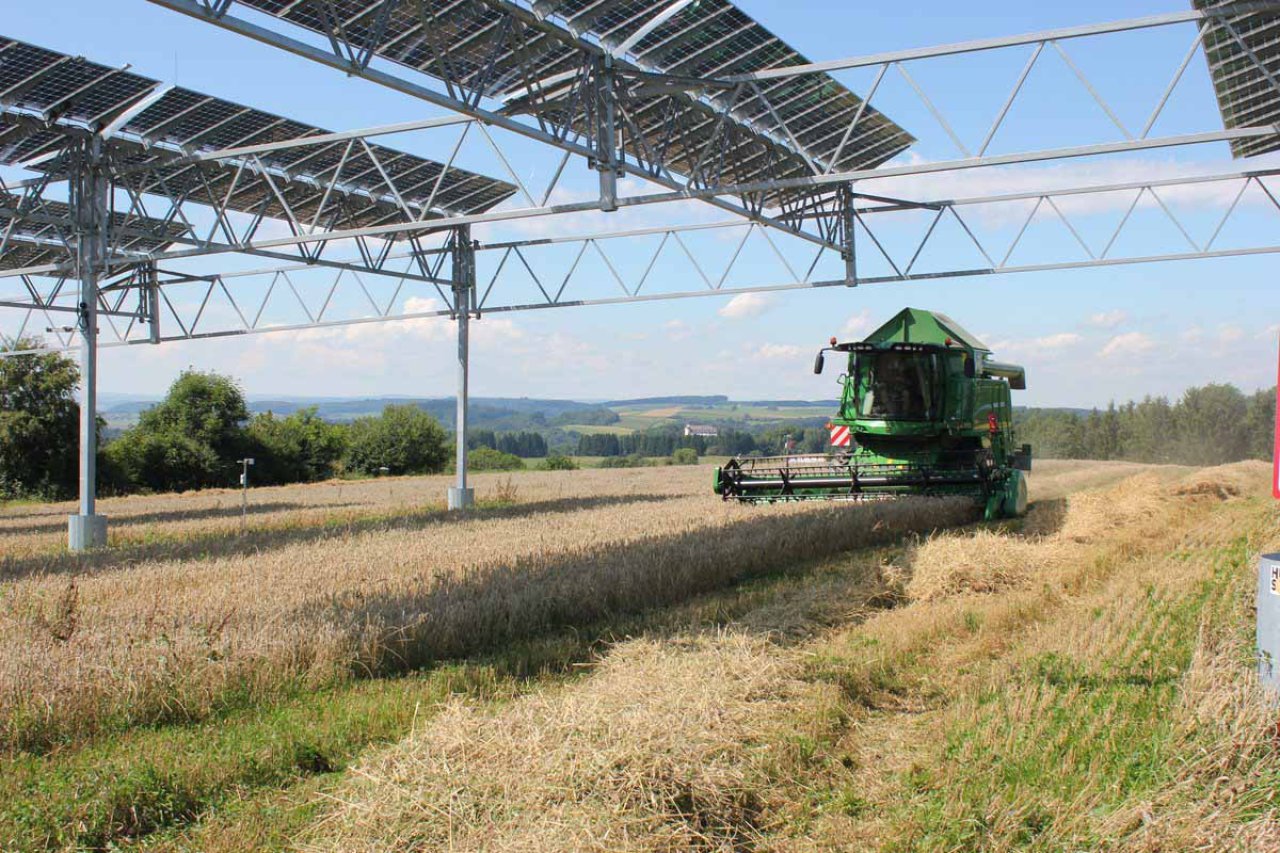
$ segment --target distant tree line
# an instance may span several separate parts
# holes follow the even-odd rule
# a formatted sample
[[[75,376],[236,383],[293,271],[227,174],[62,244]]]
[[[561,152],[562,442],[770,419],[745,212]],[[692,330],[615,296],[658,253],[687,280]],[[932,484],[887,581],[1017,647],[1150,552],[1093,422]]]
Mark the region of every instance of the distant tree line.
[[[387,405],[380,415],[361,417],[345,425],[322,420],[313,408],[302,409],[282,418],[268,412],[250,417],[241,389],[228,377],[187,370],[174,382],[164,400],[141,414],[139,422],[103,448],[103,483],[116,492],[185,490],[234,485],[243,458],[254,458],[251,482],[272,485],[323,480],[342,474],[366,475],[435,473],[443,470],[449,456],[448,435],[435,419],[414,405]]]
[[[589,409],[566,412],[556,417],[553,423],[557,425],[575,425],[606,426],[618,423],[621,419],[620,415],[611,409],[604,407],[597,407]]]
[[[1148,397],[1143,400],[1082,414],[1070,411],[1035,409],[1020,413],[1016,421],[1019,441],[1032,444],[1036,456],[1052,458],[1110,460],[1197,465],[1218,465],[1248,459],[1271,460],[1274,442],[1276,389],[1246,395],[1230,384],[1212,384],[1189,389],[1175,402],[1163,397]]]
[[[269,412],[250,417],[242,390],[228,377],[190,370],[181,374],[160,403],[141,413],[138,423],[99,448],[99,484],[105,492],[169,491],[231,486],[237,482],[241,459],[253,457],[252,483],[275,484],[321,480],[338,475],[415,474],[442,472],[450,456],[451,437],[435,419],[414,405],[388,405],[380,415],[359,418],[346,425],[321,420],[314,409],[303,409],[281,418]],[[80,378],[75,363],[61,354],[32,354],[0,359],[0,497],[68,498],[75,494],[78,477],[79,409],[75,394]],[[10,349],[37,349],[42,342],[28,339],[10,343]]]
[[[798,424],[792,427],[774,427],[757,434],[738,429],[722,427],[716,437],[684,436],[678,427],[662,427],[630,434],[602,433],[580,436],[577,452],[579,456],[613,457],[671,457],[680,449],[691,449],[699,455],[727,456],[746,455],[774,455],[784,453],[789,437],[796,452],[821,452],[827,447],[828,433],[824,427],[806,427]]]
[[[548,446],[545,437],[541,433],[525,431],[506,433],[498,433],[492,430],[467,430],[467,443],[469,449],[487,448],[522,458],[545,458],[548,454]]]
[[[251,416],[241,389],[228,377],[191,370],[180,375],[162,401],[141,414],[137,424],[100,448],[99,481],[106,492],[184,490],[235,485],[243,457],[256,459],[250,478],[257,484],[305,482],[335,477],[440,473],[453,463],[452,436],[419,405],[387,405],[379,415],[361,417],[347,424],[327,422],[311,407],[281,417],[268,412]],[[1114,460],[1209,465],[1272,456],[1275,390],[1246,395],[1231,385],[1215,384],[1187,390],[1176,402],[1158,396],[1087,413],[1046,409],[1023,410],[1016,415],[1020,440],[1032,444],[1038,457]],[[79,409],[75,394],[80,378],[75,362],[59,354],[32,354],[0,360],[0,497],[67,498],[75,493],[78,470]],[[627,466],[656,458],[688,463],[703,455],[767,455],[823,452],[828,446],[828,432],[821,421],[769,426],[754,433],[724,425],[715,437],[685,436],[676,423],[632,434],[606,433],[577,436],[576,454],[611,459],[610,465]],[[477,430],[468,434],[470,470],[515,470],[527,467],[524,459],[542,459],[542,468],[572,468],[555,426],[556,447],[541,432]],[[571,414],[605,421],[617,414],[600,408]],[[26,340],[11,343],[17,349],[38,349],[40,341]]]

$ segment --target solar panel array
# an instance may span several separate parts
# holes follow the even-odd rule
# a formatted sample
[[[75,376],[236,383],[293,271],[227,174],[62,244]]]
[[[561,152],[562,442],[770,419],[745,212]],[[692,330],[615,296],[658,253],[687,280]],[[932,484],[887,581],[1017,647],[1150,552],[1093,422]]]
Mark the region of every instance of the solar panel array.
[[[590,119],[572,90],[572,77],[590,56],[608,51],[617,55],[616,68],[701,79],[717,79],[775,67],[802,64],[809,61],[727,0],[537,0],[529,11],[508,0],[426,0],[388,5],[378,0],[240,0],[245,5],[313,31],[372,48],[378,56],[506,102],[508,111],[529,113],[556,126],[584,133]],[[732,107],[725,150],[717,154],[718,184],[747,183],[812,175],[808,160],[840,170],[872,168],[899,154],[915,141],[912,136],[827,74],[810,74],[762,82],[759,94],[749,88],[734,96],[724,87],[699,97],[646,90],[641,79],[630,83],[631,118],[637,126],[639,139],[624,133],[624,144],[631,157],[645,160],[645,148],[663,147],[665,164],[686,177],[699,170],[706,151],[714,150],[720,111]],[[517,37],[506,24],[513,14],[530,24]],[[845,136],[861,110],[856,129]]]
[[[283,219],[289,215],[308,225],[323,206],[317,226],[334,229],[384,225],[440,214],[469,214],[487,211],[517,190],[509,183],[443,164],[382,146],[361,144],[339,141],[254,154],[261,168],[240,169],[245,158],[193,163],[181,159],[190,155],[327,134],[323,129],[180,87],[164,89],[153,79],[17,41],[0,41],[0,162],[53,170],[58,161],[44,158],[62,149],[69,135],[100,130],[119,119],[125,119],[109,141],[118,183],[138,190],[222,205],[231,210]],[[130,170],[138,164],[154,164],[154,169]],[[336,173],[339,183],[328,189]]]
[[[74,253],[68,245],[74,246],[74,224],[68,205],[61,202],[42,200],[36,205],[23,205],[20,197],[0,191],[0,269],[9,270],[53,264],[64,264],[74,260]],[[158,251],[187,235],[187,229],[178,223],[129,215],[122,212],[112,214],[112,240],[111,253],[117,262],[130,256]]]
[[[1205,27],[1204,48],[1225,127],[1229,129],[1280,124],[1280,94],[1275,83],[1280,77],[1280,14],[1253,12],[1226,16],[1229,27],[1219,18],[1212,19]],[[1271,136],[1232,141],[1232,152],[1237,157],[1254,156],[1280,149],[1280,136]],[[1193,0],[1196,9],[1209,9],[1230,5],[1235,0]]]

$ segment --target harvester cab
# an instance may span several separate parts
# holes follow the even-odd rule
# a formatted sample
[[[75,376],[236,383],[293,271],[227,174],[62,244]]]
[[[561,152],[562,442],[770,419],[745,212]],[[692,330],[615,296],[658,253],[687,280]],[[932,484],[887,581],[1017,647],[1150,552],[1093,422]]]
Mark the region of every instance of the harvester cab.
[[[1031,447],[1015,443],[1011,390],[1025,390],[1025,371],[1019,366],[995,362],[988,347],[944,314],[907,308],[862,341],[842,343],[835,339],[817,355],[814,373],[822,373],[829,355],[846,360],[839,410],[828,426],[832,443],[825,454],[734,459],[716,471],[716,491],[725,498],[745,501],[866,500],[908,495],[965,495],[981,503],[987,519],[1021,516],[1027,509],[1026,471],[1031,469]]]

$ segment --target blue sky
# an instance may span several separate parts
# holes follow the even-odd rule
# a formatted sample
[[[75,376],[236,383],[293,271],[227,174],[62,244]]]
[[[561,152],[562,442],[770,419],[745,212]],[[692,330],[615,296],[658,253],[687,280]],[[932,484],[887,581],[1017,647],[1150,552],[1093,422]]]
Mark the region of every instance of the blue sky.
[[[1029,370],[1029,405],[1091,405],[1153,393],[1175,396],[1189,385],[1228,380],[1249,390],[1274,384],[1280,312],[1276,256],[921,282],[729,299],[722,297],[488,316],[475,325],[473,394],[600,398],[682,393],[723,393],[739,398],[834,396],[833,376],[815,377],[808,371],[813,351],[831,335],[858,336],[905,305],[943,310],[986,339],[1004,360],[1025,362]],[[140,1],[14,0],[5,13],[1,34],[111,64],[130,63],[141,73],[334,129],[347,129],[436,115],[421,102],[333,72]],[[102,389],[120,393],[159,394],[179,370],[189,366],[231,373],[253,394],[446,396],[453,393],[452,330],[441,320],[102,351]],[[1038,4],[993,0],[978,7],[928,0],[904,6],[819,0],[740,0],[740,5],[812,59],[817,60],[1181,10],[1178,0]],[[1224,144],[1123,158],[980,172],[864,187],[938,198],[1233,167]],[[1179,27],[1065,46],[1128,127],[1140,127],[1190,44],[1193,30]],[[1116,131],[1057,56],[1044,56],[992,151],[997,153],[1114,139]],[[911,72],[969,146],[982,138],[1029,53],[1023,50],[909,66]],[[888,78],[873,103],[921,139],[902,162],[950,159],[959,156],[946,135],[901,78]],[[1157,136],[1220,127],[1203,60],[1197,56],[1155,131]],[[725,217],[713,210],[649,210],[488,231],[485,238]],[[1123,237],[1127,254],[1185,250],[1185,244],[1153,205],[1142,206]],[[1248,199],[1223,235],[1223,247],[1267,240],[1280,224],[1280,216],[1261,199]],[[494,133],[525,181],[546,180],[558,158],[531,143]],[[1047,218],[1038,218],[1017,258],[1025,262],[1069,250],[1070,235]],[[1169,199],[1200,238],[1213,229],[1212,207],[1223,200],[1206,191]],[[754,242],[735,273],[761,284],[788,280],[765,243]],[[1123,214],[1127,199],[1114,200],[1080,212],[1083,237],[1098,246]],[[388,139],[387,144],[444,160],[455,136],[434,133]],[[919,264],[970,264],[973,250],[957,234],[940,236],[935,254]],[[555,197],[564,201],[589,197],[595,176],[575,161]],[[663,261],[655,270],[666,289],[693,289],[701,284],[686,265]],[[708,234],[694,252],[710,269],[733,254],[734,239]],[[1018,223],[1009,217],[975,214],[983,235],[1006,245]],[[501,163],[472,140],[459,164],[502,177]],[[616,263],[642,266],[653,242],[611,247]],[[605,295],[612,285],[600,265],[583,271],[582,292]],[[882,235],[891,251],[908,252],[916,223]],[[872,74],[860,70],[837,75],[854,92],[867,92]]]

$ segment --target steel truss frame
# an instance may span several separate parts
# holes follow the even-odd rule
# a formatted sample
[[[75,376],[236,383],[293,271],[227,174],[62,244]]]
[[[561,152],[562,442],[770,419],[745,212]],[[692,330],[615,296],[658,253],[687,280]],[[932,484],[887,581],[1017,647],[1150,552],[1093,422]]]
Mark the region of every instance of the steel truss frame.
[[[68,168],[0,187],[0,222],[43,224],[73,261],[0,270],[0,280],[21,284],[13,299],[0,292],[0,307],[26,311],[21,328],[47,320],[60,349],[79,344],[86,375],[86,411],[92,415],[97,348],[443,316],[459,322],[459,442],[465,432],[467,331],[470,319],[491,313],[1181,260],[1280,253],[1280,239],[1246,246],[1221,246],[1218,239],[1251,189],[1280,213],[1276,170],[1258,170],[966,198],[899,198],[873,189],[887,179],[1227,142],[1237,147],[1280,145],[1280,125],[1238,126],[1161,137],[1152,134],[1211,26],[1229,34],[1242,14],[1280,14],[1280,2],[1245,2],[1118,22],[719,76],[688,77],[631,70],[619,75],[603,50],[547,80],[526,69],[527,87],[505,107],[493,105],[483,81],[453,76],[443,56],[425,73],[377,62],[377,34],[339,20],[323,40],[297,38],[279,18],[236,18],[237,0],[150,0],[169,8],[446,109],[445,118],[198,153],[172,151],[149,162],[117,163],[96,154],[92,168]],[[400,222],[329,231],[321,207],[310,217],[295,215],[261,156],[269,149],[336,153],[369,152],[392,200],[406,194],[389,170],[378,168],[369,138],[446,127],[459,130],[446,173],[468,138],[488,146],[507,169],[527,206],[432,219],[403,205]],[[1141,128],[1127,126],[1065,47],[1076,40],[1176,26],[1194,27],[1191,43]],[[991,152],[1037,65],[1056,54],[1119,134],[1111,141],[1007,153]],[[983,139],[966,143],[912,71],[913,64],[939,57],[1020,49],[1030,52]],[[859,141],[872,101],[890,74],[905,81],[958,152],[954,160],[870,168],[841,167],[844,148]],[[770,83],[852,68],[874,68],[874,82],[826,159],[811,156],[793,104],[780,103]],[[701,201],[739,217],[729,221],[583,233],[542,239],[475,241],[473,227],[690,201]],[[697,100],[713,125],[685,174],[664,154],[672,140],[639,123],[641,104],[656,91]],[[234,167],[236,179],[264,183],[284,211],[285,235],[266,234],[267,213],[237,216],[201,176],[204,163]],[[739,150],[732,128],[747,122],[779,143],[800,153],[806,168],[744,183],[737,179],[752,163],[729,163]],[[552,147],[562,156],[545,190],[532,191],[512,168],[494,128]],[[1186,248],[1134,257],[1115,250],[1137,210],[1158,210],[1185,240]],[[1199,238],[1167,200],[1168,194],[1206,183],[1233,188],[1214,230]],[[1067,202],[1106,194],[1129,194],[1128,208],[1107,241],[1089,242]],[[1081,253],[1027,262],[1017,257],[1033,224],[1048,219],[1065,229]],[[576,156],[601,173],[599,198],[571,204],[549,203],[567,165]],[[734,283],[744,244],[761,239],[787,272],[777,282]],[[926,268],[921,259],[940,245],[943,225],[956,225],[983,263]],[[174,262],[226,254],[259,256],[287,265],[195,275],[170,268]],[[686,236],[733,229],[742,233],[726,266],[712,269],[688,249]],[[994,206],[1016,211],[1021,224],[1009,245],[980,234],[975,211]],[[684,270],[700,286],[658,290],[648,277],[664,250],[683,258]],[[573,274],[584,257],[597,257],[608,270],[609,294],[583,293]],[[546,32],[546,16],[516,0],[482,0],[509,12],[511,24]],[[639,237],[658,240],[656,253],[629,268],[611,249]],[[925,223],[906,251],[893,252],[884,236],[905,216]],[[82,517],[93,517],[91,436],[82,435]],[[39,220],[62,183],[73,211],[71,226]],[[577,252],[567,276],[544,267],[538,253],[553,247]],[[280,294],[297,305],[297,322],[264,321],[266,305]],[[516,271],[534,282],[541,298],[508,297],[506,283]],[[620,197],[617,176],[641,177],[662,191]],[[1242,40],[1245,56],[1280,99],[1280,79]],[[411,310],[401,298],[405,287],[439,298],[431,310]],[[190,189],[175,191],[164,177],[177,167],[198,177]],[[167,248],[139,250],[127,238],[154,234],[162,228]],[[375,298],[363,277],[378,276],[395,288],[391,298]],[[51,155],[76,162],[100,135]],[[450,504],[466,505],[465,457],[459,456],[459,483]],[[324,199],[341,191],[341,166],[323,186]],[[381,0],[387,10],[405,3],[421,10],[424,0]],[[305,289],[294,281],[303,274],[325,279]],[[480,275],[478,265],[495,257],[496,271]],[[59,326],[54,317],[75,314],[74,326]],[[115,337],[98,342],[101,320]],[[691,128],[664,127],[663,134],[693,133]],[[330,8],[336,0],[297,0]],[[184,288],[196,299],[170,298]],[[834,259],[841,274],[823,273]]]
[[[854,243],[848,253],[823,248],[802,258],[790,258],[767,226],[735,220],[476,243],[470,257],[476,289],[467,308],[472,315],[792,290],[837,287],[1280,253],[1280,242],[1225,246],[1220,241],[1227,228],[1243,219],[1242,206],[1250,196],[1280,218],[1280,168],[908,203],[882,197],[857,196],[849,209]],[[379,301],[359,273],[341,269],[322,276],[305,264],[195,276],[143,265],[100,291],[99,314],[108,320],[114,338],[99,344],[106,347],[261,334],[396,320],[455,319],[465,308],[458,302],[446,264],[456,263],[453,231],[440,247],[389,254],[386,263],[427,263],[439,309],[406,311],[400,299],[405,281]],[[1184,245],[1155,255],[1122,252],[1125,239],[1141,228],[1134,216],[1149,208]],[[752,238],[759,240],[789,277],[765,283],[737,283],[734,276],[745,269],[743,249]],[[36,305],[27,307],[26,325],[52,311],[75,310],[64,304],[66,279],[53,279],[42,293],[37,277],[23,276],[23,285],[35,294]],[[710,232],[729,238],[734,250],[723,265],[713,266],[690,247],[689,236]],[[947,224],[980,265],[928,265],[931,252],[955,252],[944,236]],[[1062,244],[1030,261],[1022,259],[1034,225],[1057,229]],[[1199,217],[1213,220],[1202,236],[1175,199],[1204,187],[1217,190],[1194,207]],[[1083,235],[1099,199],[1117,210],[1102,238],[1090,241]],[[659,288],[651,278],[660,258],[686,280],[700,283],[697,288]],[[584,259],[596,257],[607,272],[602,290],[582,291],[595,283],[578,276]],[[522,270],[542,298],[529,302],[506,286],[512,270]],[[357,313],[339,309],[335,295],[344,283],[359,293]],[[268,309],[282,295],[296,320],[264,322]],[[638,238],[649,238],[646,253],[628,260],[621,253]],[[844,276],[824,278],[819,271],[839,259]],[[493,257],[483,276],[475,273],[476,256]],[[196,295],[186,303],[169,297],[180,286]],[[221,325],[209,312],[215,302],[226,306]],[[1009,223],[1005,228],[983,229],[983,218]],[[896,252],[886,235],[896,229],[900,240]],[[306,284],[298,278],[309,271],[314,275]],[[564,251],[573,258],[566,269]]]

